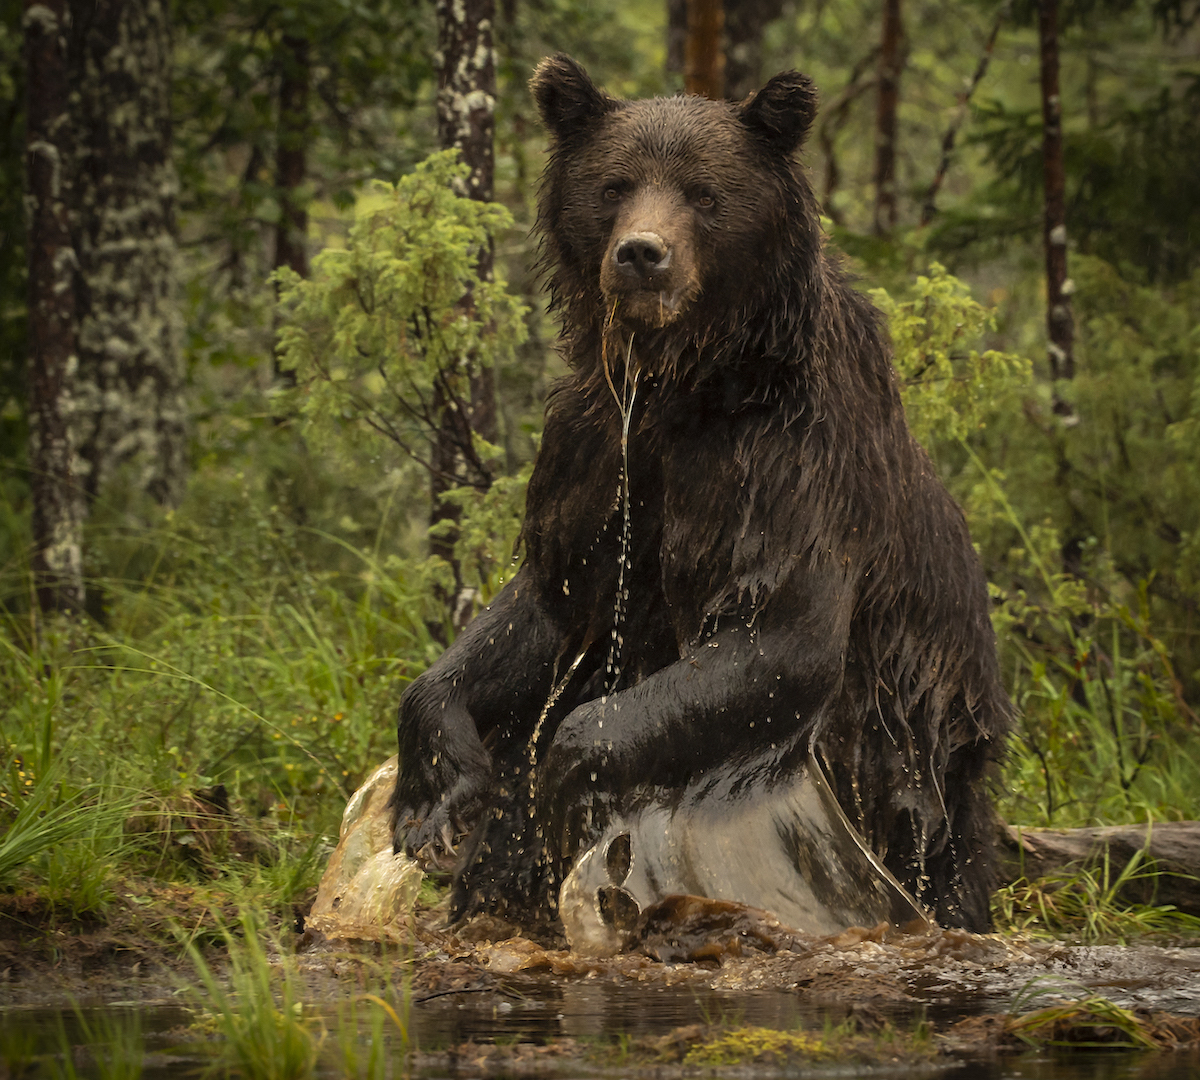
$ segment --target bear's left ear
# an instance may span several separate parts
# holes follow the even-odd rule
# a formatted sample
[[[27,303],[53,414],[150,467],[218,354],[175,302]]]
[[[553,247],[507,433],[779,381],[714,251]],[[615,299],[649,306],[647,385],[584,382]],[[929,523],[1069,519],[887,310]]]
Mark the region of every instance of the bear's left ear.
[[[807,135],[817,110],[818,95],[815,85],[808,77],[794,70],[776,75],[761,89],[748,97],[738,107],[741,121],[757,136],[779,152],[789,155],[802,144]]]
[[[539,63],[530,81],[530,90],[545,126],[560,143],[569,141],[572,136],[579,136],[590,124],[618,106],[618,101],[598,89],[580,64],[565,54],[560,53],[543,60]]]

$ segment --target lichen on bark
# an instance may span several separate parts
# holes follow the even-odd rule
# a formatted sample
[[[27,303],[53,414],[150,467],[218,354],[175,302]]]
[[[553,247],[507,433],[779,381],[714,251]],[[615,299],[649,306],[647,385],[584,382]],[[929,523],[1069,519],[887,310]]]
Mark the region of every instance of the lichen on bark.
[[[180,499],[185,476],[185,406],[183,397],[182,328],[176,294],[175,203],[178,185],[170,154],[170,38],[166,0],[74,0],[87,17],[76,20],[75,66],[79,91],[76,107],[78,138],[78,248],[80,263],[79,369],[73,429],[79,453],[78,470],[89,498],[96,499],[117,469],[131,465],[134,486],[164,504]]]
[[[68,53],[70,14],[67,0],[28,4],[23,24],[28,104],[26,131],[26,204],[28,216],[28,246],[30,443],[29,449],[33,544],[32,565],[34,585],[41,610],[80,610],[84,601],[81,534],[84,511],[73,468],[74,451],[70,424],[73,410],[72,385],[77,363],[74,275],[77,263],[70,225],[71,167],[73,159],[69,117],[70,79]]]

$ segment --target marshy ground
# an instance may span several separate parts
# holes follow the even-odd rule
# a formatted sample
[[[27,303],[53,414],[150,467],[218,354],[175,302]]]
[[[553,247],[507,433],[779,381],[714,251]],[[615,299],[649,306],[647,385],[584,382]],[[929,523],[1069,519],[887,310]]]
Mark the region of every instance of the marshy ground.
[[[0,921],[0,997],[5,1025],[47,1024],[83,1005],[92,1017],[140,1015],[148,1074],[209,1061],[223,1039],[218,1007],[209,1017],[192,987],[200,983],[195,964],[169,933],[190,937],[233,998],[249,996],[255,968],[317,1048],[315,1075],[365,1075],[345,1062],[346,1039],[385,1044],[397,1076],[686,1075],[939,1075],[970,1065],[970,1075],[1072,1077],[1096,1074],[1095,1053],[1109,1076],[1185,1076],[1200,1068],[1200,949],[1186,944],[1078,945],[1006,935],[980,936],[941,930],[909,935],[881,927],[822,938],[802,936],[749,909],[737,921],[693,911],[691,921],[644,936],[629,953],[592,960],[518,936],[497,919],[480,919],[449,931],[440,907],[421,906],[409,940],[391,943],[331,941],[295,931],[292,911],[263,930],[259,950],[247,948],[235,911],[215,912],[195,890],[181,888],[130,895],[106,924],[65,930],[7,896]],[[374,1037],[362,1005],[392,1008],[397,1024],[377,1018]],[[217,919],[234,928],[222,942]],[[75,1057],[88,1039],[74,1034]]]

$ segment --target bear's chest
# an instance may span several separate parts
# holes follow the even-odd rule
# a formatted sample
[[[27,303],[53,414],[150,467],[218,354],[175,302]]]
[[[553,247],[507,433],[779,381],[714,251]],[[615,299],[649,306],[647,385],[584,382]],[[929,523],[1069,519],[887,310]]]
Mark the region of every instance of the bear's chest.
[[[611,417],[561,409],[549,417],[541,454],[528,494],[526,540],[544,604],[562,626],[589,637],[604,632],[618,609],[641,612],[653,634],[669,630],[678,643],[695,639],[714,612],[728,609],[729,598],[737,594],[737,565],[745,556],[748,533],[762,527],[762,466],[778,467],[778,461],[760,462],[766,446],[778,457],[781,440],[766,411],[730,410],[702,397],[661,403],[649,394],[631,420],[624,446],[619,415],[614,406]]]

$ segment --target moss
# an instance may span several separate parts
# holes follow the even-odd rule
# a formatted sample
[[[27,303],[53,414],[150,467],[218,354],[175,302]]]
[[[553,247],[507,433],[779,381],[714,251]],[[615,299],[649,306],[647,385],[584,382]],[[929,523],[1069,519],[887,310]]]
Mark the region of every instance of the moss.
[[[594,1050],[589,1056],[594,1063],[607,1067],[682,1066],[685,1071],[692,1069],[710,1070],[753,1065],[793,1067],[814,1063],[853,1063],[866,1065],[927,1062],[940,1054],[928,1026],[923,1023],[906,1032],[886,1023],[868,1023],[852,1017],[839,1025],[827,1024],[823,1030],[777,1030],[763,1027],[698,1024],[677,1028],[662,1036],[638,1039],[622,1038],[617,1044]]]
[[[684,1057],[684,1064],[708,1067],[727,1066],[755,1062],[781,1062],[799,1058],[807,1060],[827,1060],[838,1055],[837,1051],[822,1038],[800,1031],[781,1031],[757,1027],[747,1027],[731,1030],[691,1048]]]

